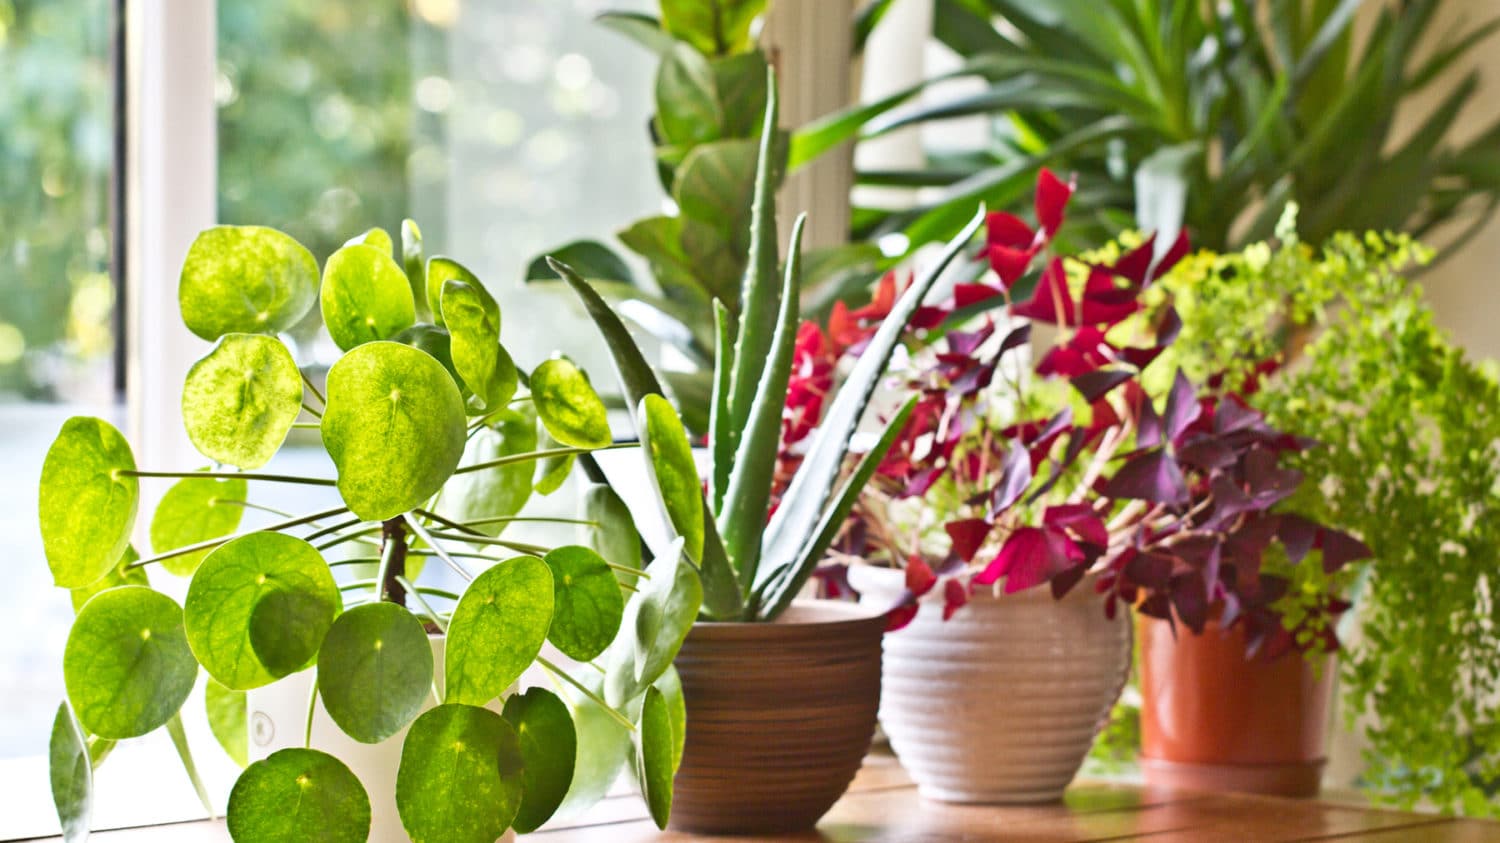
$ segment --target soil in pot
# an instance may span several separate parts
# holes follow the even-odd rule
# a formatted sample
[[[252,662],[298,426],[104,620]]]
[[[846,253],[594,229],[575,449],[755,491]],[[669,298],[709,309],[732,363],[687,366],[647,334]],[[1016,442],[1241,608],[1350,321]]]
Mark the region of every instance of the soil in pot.
[[[861,606],[831,601],[798,601],[774,623],[700,623],[693,628],[676,659],[687,707],[686,746],[676,779],[670,827],[677,831],[711,834],[784,834],[810,829],[842,795],[862,763],[873,735],[880,692],[881,642],[886,619]]]
[[[1142,745],[1141,768],[1149,784],[1173,788],[1238,791],[1288,796],[1312,796],[1318,794],[1325,757],[1326,728],[1334,674],[1333,659],[1323,656],[1316,664],[1292,652],[1276,659],[1246,658],[1246,641],[1240,629],[1226,631],[1212,621],[1200,637],[1179,628],[1175,637],[1167,622],[1141,619],[1138,632],[1141,640]]]

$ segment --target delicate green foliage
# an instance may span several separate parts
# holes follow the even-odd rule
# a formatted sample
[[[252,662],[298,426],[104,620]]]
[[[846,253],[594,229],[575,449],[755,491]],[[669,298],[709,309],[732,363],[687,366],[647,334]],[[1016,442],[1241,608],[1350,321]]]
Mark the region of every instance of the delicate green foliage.
[[[516,516],[530,497],[535,466],[528,462],[520,462],[485,470],[454,475],[443,488],[436,511],[452,520],[463,523]],[[539,444],[534,409],[526,404],[515,408],[502,411],[487,425],[476,431],[468,440],[460,466],[473,465],[504,457],[537,451]],[[470,528],[492,536],[499,535],[507,523],[502,521],[475,524]]]
[[[554,609],[547,639],[566,655],[579,662],[590,661],[602,653],[614,639],[619,630],[624,610],[624,600],[619,583],[604,559],[590,548],[572,545],[556,548],[542,558],[551,571],[554,589]]]
[[[446,702],[484,705],[504,692],[535,659],[546,639],[553,612],[553,586],[551,572],[542,560],[532,556],[517,556],[489,568],[470,583],[454,610],[449,625],[445,652]]]
[[[404,269],[410,285],[416,310],[420,314],[432,307],[426,296],[426,276],[422,237],[419,227],[413,220],[404,219],[401,226],[401,253]]]
[[[745,51],[753,46],[750,31],[752,23],[765,9],[767,0],[663,0],[661,4],[662,27],[670,34],[691,44],[697,50],[707,54],[719,55]]]
[[[139,737],[163,725],[176,713],[191,692],[198,669],[184,632],[182,609],[171,598],[145,587],[127,586],[102,592],[91,599],[77,616],[65,646],[63,672],[69,700],[81,725],[91,734],[111,739]]]
[[[360,344],[390,338],[415,324],[415,307],[408,280],[401,268],[394,260],[387,235],[384,250],[370,245],[352,245],[341,248],[328,258],[324,270],[320,295],[321,311],[326,329],[338,347],[346,351]]]
[[[248,764],[247,696],[245,691],[229,689],[210,676],[205,684],[205,707],[210,730],[219,744],[234,762],[243,768]]]
[[[265,465],[281,446],[301,410],[303,383],[297,366],[288,349],[275,337],[251,334],[232,334],[224,336],[209,354],[191,366],[184,385],[181,404],[185,428],[196,449],[211,460],[250,470]]]
[[[640,569],[642,565],[641,540],[627,506],[608,484],[591,484],[583,491],[580,512],[581,519],[595,523],[580,526],[581,541],[615,566],[613,573],[622,584],[633,587],[639,578],[621,568]]]
[[[90,598],[100,592],[123,585],[150,585],[144,568],[138,567],[131,569],[130,565],[138,560],[139,556],[133,547],[127,546],[125,553],[114,567],[103,577],[86,586],[71,589],[70,598],[75,614],[80,611]]]
[[[80,843],[88,838],[92,810],[93,768],[85,737],[67,704],[59,705],[53,724],[49,745],[49,771],[53,800],[62,829],[65,843]]]
[[[556,358],[545,361],[533,371],[530,381],[532,397],[539,418],[554,439],[566,446],[582,448],[604,448],[612,443],[605,405],[594,390],[585,373],[568,360]]]
[[[363,843],[369,834],[371,819],[369,799],[359,781],[343,762],[325,753],[313,749],[292,748],[281,750],[247,768],[237,780],[231,792],[228,807],[228,830],[236,843],[302,843],[313,840],[337,843]]]
[[[685,553],[695,561],[702,559],[704,542],[704,502],[696,465],[686,433],[676,413],[663,397],[648,394],[641,402],[638,413],[643,445],[650,465],[660,501],[672,526],[683,539]]]
[[[404,742],[396,785],[396,799],[401,821],[414,842],[493,843],[515,819],[523,798],[523,759],[521,743],[515,731],[501,715],[480,707],[450,703],[431,708],[414,722]]]
[[[325,634],[342,606],[339,591],[324,560],[312,546],[301,539],[278,533],[258,532],[232,540],[209,553],[191,580],[185,604],[186,633],[194,654],[210,675],[230,689],[243,690],[259,687],[304,667],[314,658]]]
[[[196,335],[211,342],[229,333],[255,333],[274,334],[291,329],[311,308],[318,295],[318,270],[315,258],[301,244],[282,232],[258,226],[217,226],[201,232],[193,242],[184,261],[178,289],[179,305],[184,323]]]
[[[1494,560],[1500,555],[1500,472],[1494,447],[1500,439],[1500,388],[1492,374],[1467,359],[1434,324],[1419,287],[1400,277],[1401,269],[1428,253],[1404,236],[1336,234],[1319,250],[1299,242],[1288,217],[1280,228],[1281,245],[1258,244],[1234,255],[1199,254],[1163,279],[1185,322],[1175,347],[1191,374],[1227,370],[1228,384],[1241,383],[1255,364],[1288,344],[1302,349],[1296,364],[1268,379],[1253,400],[1275,426],[1311,437],[1321,444],[1298,455],[1294,466],[1318,481],[1288,503],[1291,509],[1352,531],[1373,549],[1374,560],[1352,591],[1362,634],[1353,637],[1340,662],[1349,718],[1369,717],[1366,782],[1378,795],[1409,805],[1423,797],[1446,809],[1497,811],[1495,797],[1475,799],[1474,793],[1500,776],[1500,641],[1493,632],[1497,609]],[[1303,564],[1286,571],[1294,583],[1283,604],[1288,626],[1307,636],[1320,630],[1300,621],[1346,582],[1326,579],[1319,566]]]
[[[550,456],[538,462],[533,486],[534,491],[542,495],[549,495],[561,488],[570,475],[576,461],[576,456],[572,453]],[[561,448],[562,444],[543,429],[538,450],[553,450]]]
[[[648,687],[645,693],[640,717],[634,734],[635,778],[658,828],[665,829],[670,815],[672,800],[672,785],[679,757],[676,751],[674,726],[671,712],[665,697],[656,687]]]
[[[433,319],[440,326],[445,324],[441,308],[441,298],[444,285],[451,280],[462,281],[476,287],[483,287],[482,283],[475,274],[458,262],[447,257],[437,256],[428,260],[425,272],[426,300]]]
[[[683,559],[679,542],[674,542],[672,552],[655,560],[649,568],[650,576],[627,604],[619,635],[608,650],[605,701],[618,709],[639,695],[668,669],[698,616],[703,601],[703,588],[693,567]]]
[[[514,821],[516,831],[523,834],[534,831],[550,818],[561,804],[572,782],[577,746],[577,735],[566,704],[550,691],[538,687],[510,697],[505,703],[503,715],[518,735],[523,767],[522,801]]]
[[[238,529],[245,508],[235,503],[245,501],[247,494],[247,482],[239,478],[183,478],[170,487],[157,506],[150,527],[150,537],[153,550],[160,553],[228,535]],[[161,564],[170,573],[180,576],[190,576],[197,568],[208,551],[204,550],[163,559]]]
[[[48,451],[42,467],[38,511],[44,550],[55,584],[69,589],[87,586],[109,573],[125,552],[136,515],[139,495],[137,479],[118,473],[136,468],[130,446],[116,428],[101,419],[86,417],[70,417]]]
[[[501,313],[498,304],[482,285],[454,279],[445,282],[440,292],[443,318],[452,337],[451,350],[454,367],[476,398],[477,410],[497,409],[505,405],[515,393],[518,383],[518,375],[514,364],[500,344]]]
[[[354,607],[337,618],[324,637],[319,653],[318,689],[330,717],[349,736],[364,743],[377,743],[397,733],[416,717],[429,694],[433,677],[433,653],[422,622],[399,604],[378,602]]]
[[[337,469],[339,492],[354,514],[365,520],[383,521],[422,505],[438,491],[457,466],[465,448],[465,411],[457,386],[436,358],[413,348],[390,342],[373,342],[348,351],[329,371],[327,381],[327,407],[321,424],[322,440]]]

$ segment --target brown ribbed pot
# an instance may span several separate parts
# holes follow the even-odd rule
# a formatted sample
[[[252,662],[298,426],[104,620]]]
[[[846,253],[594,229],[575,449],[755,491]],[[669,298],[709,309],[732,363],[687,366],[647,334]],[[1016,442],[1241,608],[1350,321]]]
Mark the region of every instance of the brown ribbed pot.
[[[670,825],[673,830],[704,834],[780,834],[810,829],[842,795],[860,766],[872,739],[879,702],[883,616],[852,603],[798,600],[774,623],[698,623],[689,634],[676,660],[687,708],[686,745],[676,780]]]
[[[1138,632],[1141,644],[1141,766],[1148,783],[1178,789],[1221,790],[1305,797],[1317,795],[1325,759],[1324,748],[1334,669],[1332,658],[1320,655],[1318,667],[1294,652],[1274,659],[1246,658],[1246,641],[1239,627],[1227,631],[1211,621],[1202,635],[1195,636],[1180,628],[1175,636],[1166,622],[1141,618]]]

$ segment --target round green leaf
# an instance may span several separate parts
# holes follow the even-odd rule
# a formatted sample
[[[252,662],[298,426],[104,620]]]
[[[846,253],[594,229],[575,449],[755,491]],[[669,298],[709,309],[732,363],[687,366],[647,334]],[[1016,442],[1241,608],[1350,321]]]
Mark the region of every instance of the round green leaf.
[[[446,324],[442,313],[441,300],[443,287],[449,280],[459,280],[479,287],[483,286],[476,275],[457,261],[441,256],[436,256],[428,260],[425,271],[425,287],[428,306],[432,313],[434,322],[440,325]]]
[[[231,791],[227,811],[227,824],[232,839],[238,843],[302,843],[315,840],[321,843],[364,843],[370,831],[371,811],[368,797],[361,783],[343,762],[328,754],[313,749],[289,748],[274,753],[244,770]]]
[[[211,460],[248,469],[263,467],[280,448],[299,413],[303,399],[303,381],[290,351],[275,337],[239,333],[224,336],[209,354],[191,366],[184,384],[181,404],[185,428],[196,449]]]
[[[545,642],[553,611],[553,583],[548,567],[542,560],[532,556],[518,556],[500,563],[483,572],[468,586],[455,608],[448,628],[445,654],[446,702],[484,705],[507,689],[534,660]]]
[[[67,588],[86,587],[108,574],[125,552],[136,515],[138,503],[138,481],[133,477],[119,475],[119,471],[135,470],[135,462],[127,440],[112,425],[98,418],[74,417],[66,421],[45,457],[41,476],[39,498],[39,519],[45,555],[56,585]]]
[[[141,567],[131,568],[131,564],[139,560],[139,556],[133,547],[127,546],[125,553],[109,573],[89,585],[70,590],[70,595],[72,606],[75,613],[79,612],[91,597],[100,592],[123,585],[137,585],[148,586],[149,582],[145,569]]]
[[[633,736],[636,780],[647,803],[653,820],[660,829],[665,829],[670,815],[673,792],[672,786],[678,757],[675,750],[675,734],[670,710],[664,694],[655,686],[646,690],[640,718]]]
[[[216,740],[234,762],[242,768],[248,764],[247,692],[227,688],[210,676],[205,685],[205,707],[209,726]]]
[[[196,335],[211,342],[228,333],[279,333],[290,329],[310,310],[318,294],[318,269],[316,260],[308,250],[290,236],[273,229],[255,226],[218,226],[199,233],[185,259],[179,283],[179,303],[184,323]]]
[[[125,586],[96,594],[84,607],[75,620],[64,650],[64,678],[70,702],[82,726],[90,733],[112,739],[136,738],[162,726],[177,712],[190,693],[197,675],[197,666],[184,634],[182,609],[170,597],[141,586]]]
[[[611,444],[612,438],[603,401],[594,390],[584,372],[566,359],[551,359],[542,363],[531,375],[530,388],[539,417],[551,435],[564,445],[581,448],[603,448]]]
[[[238,528],[245,508],[235,503],[247,500],[247,482],[239,478],[194,477],[181,479],[167,491],[156,508],[150,527],[150,539],[154,552],[160,553],[231,534]],[[198,551],[162,560],[161,564],[168,572],[180,576],[190,576],[197,568],[208,551]]]
[[[581,662],[591,661],[608,647],[618,633],[624,609],[624,601],[619,583],[603,558],[588,547],[573,545],[555,549],[545,555],[544,561],[551,570],[554,584],[554,611],[547,639],[569,657]]]
[[[571,784],[577,748],[577,735],[566,704],[552,692],[535,686],[522,694],[512,695],[505,703],[503,715],[518,734],[523,766],[523,798],[513,824],[517,833],[530,833],[547,821],[559,807]]]
[[[185,603],[186,633],[194,653],[210,675],[230,689],[245,690],[265,685],[306,666],[314,657],[325,634],[341,607],[340,593],[323,558],[310,544],[293,536],[260,531],[231,541],[210,552],[192,578]]]
[[[595,523],[580,527],[582,541],[609,561],[619,566],[639,570],[642,566],[641,540],[627,505],[607,483],[591,484],[584,490],[580,507],[581,519]],[[615,568],[613,572],[617,579],[625,585],[634,586],[639,576]]]
[[[484,519],[506,518],[516,515],[532,494],[533,465],[528,462],[518,462],[486,470],[456,474],[443,488],[436,511],[450,519],[464,524]],[[460,465],[473,465],[502,457],[531,452],[537,449],[538,439],[534,411],[527,405],[498,413],[491,425],[480,429],[469,439]],[[496,521],[472,527],[490,536],[498,536],[507,522]]]
[[[321,424],[322,440],[338,471],[338,490],[353,513],[366,521],[383,521],[425,504],[442,486],[458,464],[465,448],[466,415],[457,385],[435,358],[414,348],[391,342],[371,342],[347,352],[329,371],[327,381],[327,405]]]
[[[394,259],[390,248],[381,249],[371,245],[350,245],[339,249],[328,258],[324,270],[320,295],[321,311],[327,331],[340,349],[348,350],[364,343],[387,339],[415,324],[415,305],[408,279]]]
[[[377,743],[397,733],[417,716],[430,691],[433,679],[433,652],[422,623],[403,607],[386,601],[358,606],[341,615],[329,630],[319,651],[318,688],[329,715],[346,734],[363,743]]]
[[[456,279],[446,281],[441,288],[443,319],[452,337],[452,354],[455,368],[476,398],[477,410],[488,410],[504,406],[515,393],[518,383],[518,374],[510,357],[500,345],[501,312],[495,300],[481,284]]]
[[[394,250],[394,244],[390,234],[380,227],[372,227],[365,232],[345,242],[344,246],[357,245],[367,245],[382,251],[388,254],[392,254]]]
[[[523,779],[520,741],[514,729],[501,716],[485,708],[448,703],[427,711],[413,723],[404,742],[396,782],[396,802],[403,825],[413,840],[452,843],[493,843],[513,823],[522,799]]]
[[[82,841],[88,837],[92,806],[92,765],[86,739],[66,703],[58,705],[49,743],[49,774],[53,799],[65,841]]]
[[[658,395],[646,395],[642,400],[639,411],[643,441],[661,502],[673,527],[684,540],[685,551],[692,560],[701,560],[705,538],[704,520],[704,502],[701,483],[686,432],[676,411],[665,398]]]
[[[451,351],[451,336],[446,329],[425,323],[419,323],[392,337],[392,341],[411,346],[429,354],[439,361],[463,391],[463,382],[454,366]]]

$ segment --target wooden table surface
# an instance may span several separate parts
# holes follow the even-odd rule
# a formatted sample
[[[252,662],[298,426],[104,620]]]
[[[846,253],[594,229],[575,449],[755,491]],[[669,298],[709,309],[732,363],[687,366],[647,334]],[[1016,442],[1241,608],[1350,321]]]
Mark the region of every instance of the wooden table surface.
[[[736,843],[753,843],[760,840],[857,841],[944,843],[951,841],[1013,841],[1017,843],[1071,843],[1075,841],[1148,841],[1152,843],[1273,843],[1279,841],[1331,840],[1355,843],[1500,843],[1500,823],[1398,812],[1350,804],[1222,794],[1156,791],[1134,786],[1083,782],[1071,787],[1062,803],[1038,806],[994,807],[950,805],[923,800],[891,755],[872,754],[845,796],[824,819],[816,832],[794,837],[727,839]],[[637,796],[624,795],[608,798],[587,816],[522,838],[547,843],[676,843],[707,838],[655,830]],[[97,833],[90,838],[101,843],[167,843],[229,840],[222,821],[204,822]]]

